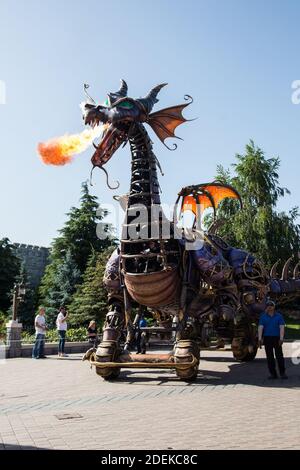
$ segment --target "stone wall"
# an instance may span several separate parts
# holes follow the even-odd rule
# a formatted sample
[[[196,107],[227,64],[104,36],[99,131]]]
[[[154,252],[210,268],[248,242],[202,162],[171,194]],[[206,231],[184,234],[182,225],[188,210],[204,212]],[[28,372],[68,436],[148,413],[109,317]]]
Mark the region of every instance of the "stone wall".
[[[37,287],[39,284],[49,260],[50,249],[49,248],[32,245],[22,244],[18,243],[14,243],[17,255],[20,259],[25,264],[25,268],[28,275],[28,281],[33,288]]]
[[[12,351],[10,346],[0,343],[0,360],[18,357],[31,357],[32,355],[33,344],[23,344],[18,351],[18,353],[16,356],[16,350]],[[86,342],[65,342],[65,353],[68,354],[74,354],[72,353],[82,354],[86,352],[91,346],[87,340]],[[58,351],[58,342],[56,343],[45,343],[44,349],[45,355],[57,355]]]

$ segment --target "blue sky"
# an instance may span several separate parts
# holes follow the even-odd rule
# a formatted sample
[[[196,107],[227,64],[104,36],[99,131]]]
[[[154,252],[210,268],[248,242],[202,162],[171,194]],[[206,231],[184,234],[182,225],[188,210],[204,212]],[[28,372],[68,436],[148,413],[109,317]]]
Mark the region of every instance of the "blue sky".
[[[83,127],[79,106],[83,98],[83,83],[89,83],[91,95],[101,102],[108,92],[118,88],[120,78],[125,78],[129,87],[129,96],[140,97],[158,83],[169,82],[160,94],[158,108],[181,103],[186,92],[194,97],[194,102],[186,111],[185,116],[199,118],[178,128],[176,133],[183,138],[176,152],[168,152],[154,136],[154,150],[166,174],[160,181],[163,192],[162,201],[172,203],[182,186],[213,180],[219,162],[226,167],[233,163],[235,153],[241,153],[250,138],[265,151],[267,156],[281,156],[280,181],[292,191],[278,206],[285,211],[300,203],[299,164],[300,105],[291,104],[292,82],[300,78],[300,28],[300,2],[296,1],[180,0],[63,0],[0,0],[0,79],[6,83],[6,104],[0,104],[0,237],[5,236],[16,242],[48,245],[65,220],[65,214],[71,206],[77,204],[80,193],[80,183],[89,177],[91,149],[76,158],[72,164],[64,167],[50,167],[42,164],[36,152],[37,143],[68,132],[80,132]],[[130,171],[130,151],[126,147],[115,154],[107,166],[111,180],[119,179],[121,188],[113,193],[106,188],[103,173],[95,171],[92,191],[103,204],[112,203],[112,194],[124,194],[129,187]]]

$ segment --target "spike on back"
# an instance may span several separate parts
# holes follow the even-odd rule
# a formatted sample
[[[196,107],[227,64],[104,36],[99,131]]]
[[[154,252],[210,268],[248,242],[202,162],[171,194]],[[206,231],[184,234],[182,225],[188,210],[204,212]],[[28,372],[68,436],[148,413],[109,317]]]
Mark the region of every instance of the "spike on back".
[[[292,261],[293,260],[293,256],[291,256],[285,263],[283,267],[282,274],[282,275],[281,279],[285,281],[288,280],[289,269]]]
[[[299,279],[300,267],[300,261],[298,261],[295,266],[293,272],[293,279]]]
[[[270,271],[270,277],[274,279],[277,279],[278,278],[277,269],[280,262],[280,260],[277,260],[273,265]]]

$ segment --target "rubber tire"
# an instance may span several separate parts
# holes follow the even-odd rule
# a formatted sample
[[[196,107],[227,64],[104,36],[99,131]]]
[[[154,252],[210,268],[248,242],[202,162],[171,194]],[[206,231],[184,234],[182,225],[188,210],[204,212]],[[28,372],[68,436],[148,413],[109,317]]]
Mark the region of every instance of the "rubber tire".
[[[178,378],[182,381],[188,382],[192,382],[196,380],[197,378],[200,360],[200,350],[197,344],[196,343],[190,347],[187,352],[188,354],[188,352],[194,355],[197,359],[197,364],[193,367],[184,371],[184,376],[181,376],[180,371],[181,373],[180,369],[176,369],[176,374]],[[190,372],[191,375],[188,377],[185,376],[187,371]]]
[[[177,377],[182,381],[190,383],[196,380],[198,375],[198,369],[199,365],[198,363],[197,369],[193,371],[193,373],[190,377],[186,378],[187,377],[181,377],[178,372],[180,371],[176,370]]]
[[[233,350],[233,357],[239,362],[250,362],[254,360],[256,356],[258,348],[256,347],[254,347],[252,352],[247,351],[243,354],[245,355],[239,354],[237,356]]]
[[[96,374],[100,376],[106,381],[110,381],[115,380],[119,377],[120,373],[120,368],[111,368],[109,373],[103,377],[102,372],[103,369],[102,369],[98,367],[95,367],[96,370]]]

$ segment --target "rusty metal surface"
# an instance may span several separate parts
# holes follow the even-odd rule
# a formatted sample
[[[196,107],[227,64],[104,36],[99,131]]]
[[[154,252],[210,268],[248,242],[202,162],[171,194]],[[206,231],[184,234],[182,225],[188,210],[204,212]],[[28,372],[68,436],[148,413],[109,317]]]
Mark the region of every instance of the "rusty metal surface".
[[[172,269],[158,272],[139,274],[125,273],[125,284],[131,297],[138,303],[151,307],[155,307],[167,305],[173,301],[177,297],[180,280],[177,268],[170,268]]]
[[[172,353],[162,354],[153,354],[155,353],[147,354],[141,354],[129,353],[131,354],[121,355],[119,358],[119,362],[144,362],[142,363],[148,362],[152,363],[165,362],[172,362],[173,360],[173,355]]]
[[[127,354],[128,362],[123,362],[123,358],[119,358],[120,362],[100,362],[96,360],[96,355],[93,353],[89,359],[91,367],[92,365],[100,369],[117,368],[150,368],[167,369],[171,368],[184,370],[189,369],[196,366],[198,362],[197,358],[191,354],[190,356],[191,360],[187,361],[187,362],[175,363],[172,355],[160,354],[156,354],[140,355],[145,357],[141,359],[148,362],[138,361],[131,361],[131,359],[137,359],[135,354],[129,355],[131,354]],[[154,357],[151,360],[151,356],[155,356]]]

